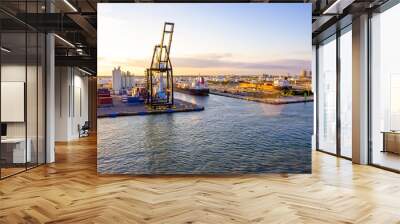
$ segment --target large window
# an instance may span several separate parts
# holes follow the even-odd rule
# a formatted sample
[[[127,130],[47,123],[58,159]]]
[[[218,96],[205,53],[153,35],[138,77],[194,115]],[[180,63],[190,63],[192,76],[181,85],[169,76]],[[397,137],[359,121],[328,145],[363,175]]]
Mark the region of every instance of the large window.
[[[319,45],[317,61],[318,69],[318,91],[317,102],[318,122],[318,149],[329,153],[338,154],[346,158],[352,158],[352,30],[351,24],[338,32],[339,36],[334,35],[324,41]]]
[[[351,25],[341,32],[340,41],[340,89],[340,152],[341,156],[352,158],[352,38]]]
[[[400,43],[400,33],[398,28],[398,24],[400,20],[400,4],[399,4],[382,13],[374,15],[371,20],[372,46],[372,51],[371,96],[371,110],[370,112],[372,149],[371,158],[373,164],[397,170],[400,170],[400,102],[399,98],[400,94],[400,65],[399,61]]]
[[[0,88],[1,92],[0,103],[1,138],[0,151],[0,178],[4,178],[37,166],[45,162],[45,71],[44,67],[45,63],[45,35],[24,23],[13,18],[5,14],[0,13],[0,43],[1,47],[0,68]],[[21,2],[15,5],[12,1],[7,7],[18,7],[19,12],[24,12],[35,13],[42,9],[40,1],[28,2]],[[0,5],[7,4],[2,2]]]
[[[317,110],[318,114],[318,149],[332,153],[336,153],[336,87],[336,42],[335,35],[324,43],[320,44],[318,50],[318,106]]]

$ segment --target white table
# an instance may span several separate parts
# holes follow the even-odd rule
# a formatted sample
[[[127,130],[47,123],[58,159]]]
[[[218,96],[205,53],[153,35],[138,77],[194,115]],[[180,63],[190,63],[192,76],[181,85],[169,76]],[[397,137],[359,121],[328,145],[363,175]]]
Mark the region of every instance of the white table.
[[[398,154],[400,154],[400,132],[398,131],[384,131],[380,133],[383,133],[383,148],[382,152],[390,152]]]
[[[13,163],[22,163],[31,162],[31,145],[32,143],[30,138],[27,138],[27,143],[26,152],[25,149],[25,138],[4,138],[6,139],[1,139],[1,144],[8,147],[9,145],[13,146],[13,150],[12,148],[13,154]]]

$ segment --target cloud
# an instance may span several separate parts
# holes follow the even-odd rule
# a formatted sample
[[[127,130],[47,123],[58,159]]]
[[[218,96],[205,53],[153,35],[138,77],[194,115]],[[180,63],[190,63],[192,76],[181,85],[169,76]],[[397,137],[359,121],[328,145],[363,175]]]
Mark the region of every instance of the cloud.
[[[296,73],[302,69],[310,69],[311,61],[307,60],[297,59],[285,59],[269,61],[249,62],[239,61],[223,60],[219,59],[189,58],[172,58],[172,62],[176,67],[209,68],[228,68],[235,69],[258,70],[272,71],[291,72],[296,72]]]
[[[187,58],[205,59],[219,60],[223,59],[232,58],[233,56],[233,54],[231,53],[208,53],[204,54],[197,54]]]
[[[170,59],[175,70],[177,69],[190,68],[192,71],[197,69],[201,70],[205,69],[209,71],[215,70],[222,71],[231,71],[228,73],[245,72],[249,73],[251,72],[266,73],[270,72],[275,73],[287,73],[296,74],[303,69],[311,70],[311,60],[297,59],[285,59],[265,61],[252,61],[236,60],[238,61],[231,60],[232,54],[226,53],[222,54],[215,54],[199,55],[187,57],[173,57]],[[142,68],[141,71],[150,66],[150,59],[125,59],[127,58],[109,60],[99,57],[98,59],[100,68],[101,67],[108,70],[113,70],[110,68],[120,66],[124,70],[135,67],[136,68]]]

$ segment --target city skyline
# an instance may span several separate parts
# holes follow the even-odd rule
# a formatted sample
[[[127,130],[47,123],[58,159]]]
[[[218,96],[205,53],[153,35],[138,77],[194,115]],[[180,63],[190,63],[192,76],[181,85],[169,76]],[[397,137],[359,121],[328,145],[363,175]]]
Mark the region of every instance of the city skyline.
[[[174,75],[258,75],[266,73],[274,74],[281,73],[297,74],[303,69],[310,70],[311,64],[311,38],[310,34],[311,26],[311,9],[310,4],[250,4],[163,4],[159,5],[147,4],[99,4],[99,29],[98,70],[99,76],[110,76],[113,68],[120,66],[138,76],[143,76],[145,69],[149,66],[154,46],[160,41],[163,22],[175,22],[175,28],[171,52],[171,60],[174,70]]]
[[[211,76],[216,76],[214,77],[221,76],[261,76],[265,75],[272,76],[302,76],[300,75],[304,72],[308,72],[311,77],[311,70],[303,69],[302,69],[297,72],[293,73],[278,73],[272,74],[264,72],[265,73],[255,74],[221,74],[223,73],[213,75],[209,74],[201,74],[201,76],[206,76],[204,77]],[[116,66],[111,70],[110,74],[105,75],[101,75],[101,77],[106,77],[111,78],[114,71],[116,70],[120,70],[122,74],[135,77],[145,77],[144,74],[136,74],[130,71],[131,70],[126,70],[121,66]],[[189,77],[196,76],[200,76],[197,74],[174,74],[176,76]]]

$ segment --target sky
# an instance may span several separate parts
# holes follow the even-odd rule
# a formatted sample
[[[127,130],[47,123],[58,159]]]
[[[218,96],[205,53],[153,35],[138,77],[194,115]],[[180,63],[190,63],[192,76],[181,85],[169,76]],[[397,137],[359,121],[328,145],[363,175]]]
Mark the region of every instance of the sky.
[[[173,3],[168,4],[146,3],[98,3],[98,75],[103,76],[111,75],[114,67],[121,66],[122,71],[128,70],[139,76],[144,75],[144,71],[150,65],[154,46],[159,43],[161,39],[164,22],[171,22],[175,24],[171,48],[170,57],[175,75],[232,75],[279,74],[298,74],[301,69],[311,70],[311,4],[241,3],[225,3],[220,4],[190,3],[183,4]]]

